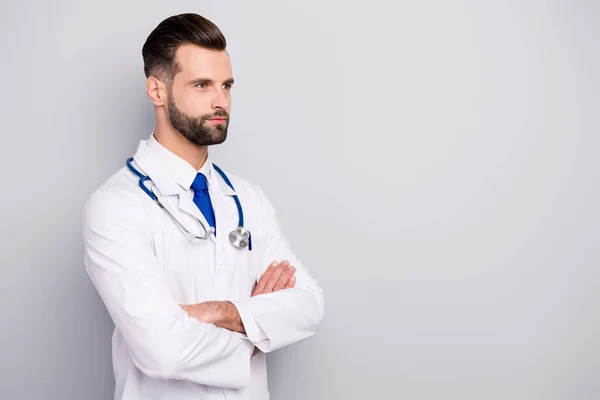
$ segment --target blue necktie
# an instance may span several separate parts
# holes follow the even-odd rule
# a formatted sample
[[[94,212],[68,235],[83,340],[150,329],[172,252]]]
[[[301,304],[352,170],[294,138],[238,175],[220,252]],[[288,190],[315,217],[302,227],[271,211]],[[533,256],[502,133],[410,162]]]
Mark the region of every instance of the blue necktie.
[[[208,189],[206,177],[202,173],[198,173],[191,186],[194,193],[193,201],[197,206],[205,217],[207,221],[211,227],[215,228],[215,237],[216,235],[215,215],[213,208]]]

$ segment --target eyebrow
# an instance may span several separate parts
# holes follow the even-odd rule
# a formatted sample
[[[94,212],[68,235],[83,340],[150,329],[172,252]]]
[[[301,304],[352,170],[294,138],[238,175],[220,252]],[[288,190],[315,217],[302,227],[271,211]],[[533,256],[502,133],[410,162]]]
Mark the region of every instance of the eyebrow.
[[[200,83],[213,83],[215,82],[211,79],[207,78],[197,78],[189,82],[190,85],[196,85]],[[232,85],[234,84],[234,80],[233,78],[229,78],[222,83]]]

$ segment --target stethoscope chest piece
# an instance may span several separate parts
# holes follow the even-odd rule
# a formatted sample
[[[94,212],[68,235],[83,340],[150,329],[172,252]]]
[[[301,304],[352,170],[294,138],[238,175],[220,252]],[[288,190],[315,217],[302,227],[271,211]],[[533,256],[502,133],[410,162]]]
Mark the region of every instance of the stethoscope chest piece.
[[[246,229],[242,227],[238,227],[229,233],[229,240],[234,247],[240,248],[244,248],[248,246],[250,241],[250,232]]]

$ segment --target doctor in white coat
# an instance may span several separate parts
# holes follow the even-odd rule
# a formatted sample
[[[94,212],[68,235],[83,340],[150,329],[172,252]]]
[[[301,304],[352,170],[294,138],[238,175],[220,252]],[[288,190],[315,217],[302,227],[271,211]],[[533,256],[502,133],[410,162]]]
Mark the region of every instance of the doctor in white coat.
[[[181,14],[162,21],[149,36],[142,50],[147,92],[156,112],[156,128],[147,140],[142,140],[130,163],[112,175],[91,194],[84,207],[82,228],[85,267],[115,325],[112,341],[112,356],[116,384],[114,400],[227,400],[269,400],[265,354],[313,336],[321,325],[324,313],[323,291],[295,254],[281,231],[274,208],[259,187],[239,177],[221,171],[209,159],[208,146],[222,143],[227,136],[233,79],[225,38],[213,23],[196,14]],[[240,225],[240,209],[243,214],[243,227],[250,232],[249,246],[241,246],[228,234]]]

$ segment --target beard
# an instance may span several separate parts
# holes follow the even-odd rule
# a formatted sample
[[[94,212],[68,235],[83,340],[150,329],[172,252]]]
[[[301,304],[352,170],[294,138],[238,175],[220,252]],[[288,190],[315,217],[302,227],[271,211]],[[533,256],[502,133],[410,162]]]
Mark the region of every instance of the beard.
[[[229,114],[224,110],[219,110],[213,113],[194,117],[188,115],[183,112],[177,107],[171,94],[168,100],[168,117],[173,127],[192,143],[201,146],[209,146],[223,143],[226,139],[229,122]],[[216,117],[226,118],[226,122],[219,124],[211,124],[206,121]]]

